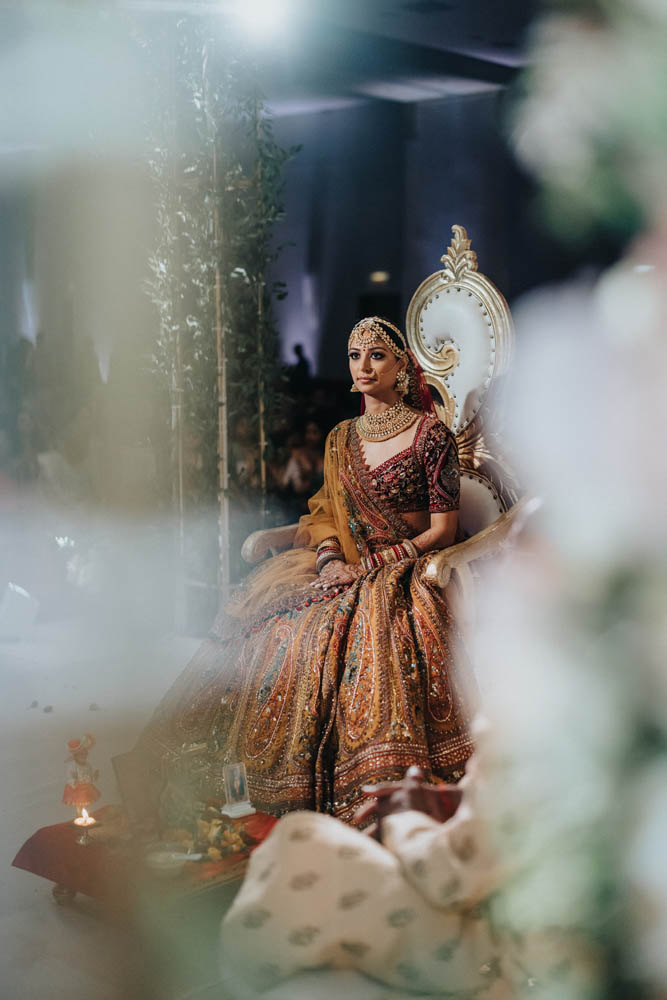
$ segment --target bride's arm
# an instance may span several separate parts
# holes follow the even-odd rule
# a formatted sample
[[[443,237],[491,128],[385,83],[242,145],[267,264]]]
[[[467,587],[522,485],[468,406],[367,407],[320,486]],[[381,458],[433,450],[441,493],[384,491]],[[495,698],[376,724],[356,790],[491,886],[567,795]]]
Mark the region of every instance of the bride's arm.
[[[458,452],[454,436],[439,420],[430,428],[423,455],[424,467],[429,493],[430,525],[425,531],[410,540],[420,554],[448,547],[455,541],[458,518],[460,491],[460,474]]]
[[[452,544],[455,539],[458,517],[458,510],[445,512],[434,512],[430,514],[430,527],[409,541],[404,541],[403,546],[414,546],[417,555],[444,548]],[[349,564],[335,558],[327,562],[319,572],[319,579],[312,586],[321,589],[326,589],[337,584],[345,584],[353,581],[366,569],[370,568],[363,559],[361,564]],[[377,557],[385,564],[396,560],[395,547],[387,550],[389,558],[385,558],[382,552]],[[415,555],[406,548],[404,556]]]
[[[458,519],[458,510],[437,513],[433,511],[430,515],[430,526],[422,533],[411,539],[420,554],[447,547],[454,543]]]

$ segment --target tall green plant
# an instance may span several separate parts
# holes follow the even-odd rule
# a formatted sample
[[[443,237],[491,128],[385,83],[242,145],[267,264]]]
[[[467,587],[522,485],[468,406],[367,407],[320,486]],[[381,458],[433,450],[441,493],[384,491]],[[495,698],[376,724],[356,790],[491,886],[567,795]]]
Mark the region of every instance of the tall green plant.
[[[257,85],[256,67],[236,39],[223,33],[220,18],[188,17],[166,24],[145,46],[156,80],[168,78],[170,91],[163,110],[154,110],[149,161],[156,199],[156,242],[150,261],[148,291],[157,309],[158,324],[153,353],[153,369],[172,397],[172,496],[179,515],[181,544],[186,559],[199,575],[212,575],[192,550],[187,528],[218,494],[221,502],[220,573],[223,586],[230,575],[226,555],[230,478],[228,429],[244,418],[257,445],[259,460],[258,518],[263,517],[266,494],[266,432],[281,398],[281,369],[272,300],[285,294],[284,286],[266,277],[280,250],[273,243],[274,226],[283,216],[282,194],[284,162],[297,150],[282,150],[273,137],[271,123]]]

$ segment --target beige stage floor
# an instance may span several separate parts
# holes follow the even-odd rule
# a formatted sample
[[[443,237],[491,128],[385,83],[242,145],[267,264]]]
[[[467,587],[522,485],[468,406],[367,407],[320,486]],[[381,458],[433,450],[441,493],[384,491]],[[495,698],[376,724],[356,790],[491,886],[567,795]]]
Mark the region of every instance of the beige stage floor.
[[[154,970],[160,956],[146,953],[146,944],[110,925],[100,906],[80,896],[72,906],[57,906],[51,897],[51,883],[10,866],[15,852],[37,828],[71,818],[72,810],[62,804],[67,740],[91,730],[99,740],[90,758],[100,772],[101,804],[119,800],[110,760],[113,755],[130,748],[156,701],[180,671],[199,642],[195,639],[146,637],[134,628],[117,627],[94,616],[39,625],[27,641],[0,643],[0,683],[2,692],[0,734],[2,761],[0,796],[3,820],[0,866],[0,964],[0,996],[5,1000],[93,1000],[111,1000],[177,996],[179,975],[170,976],[171,985],[155,984]]]

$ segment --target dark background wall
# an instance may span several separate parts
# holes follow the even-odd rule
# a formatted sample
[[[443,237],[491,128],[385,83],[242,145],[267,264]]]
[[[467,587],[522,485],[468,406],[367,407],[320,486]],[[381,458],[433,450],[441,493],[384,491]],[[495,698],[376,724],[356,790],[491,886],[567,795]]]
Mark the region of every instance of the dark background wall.
[[[507,93],[498,87],[483,92],[407,104],[373,101],[354,102],[340,109],[277,118],[274,133],[283,145],[302,144],[302,149],[288,166],[285,189],[287,217],[276,236],[287,245],[276,267],[276,275],[287,282],[290,295],[277,307],[285,360],[293,361],[293,344],[301,342],[318,375],[346,377],[345,341],[350,328],[359,317],[371,309],[403,323],[409,300],[421,281],[440,266],[440,258],[450,241],[452,223],[464,224],[478,256],[480,269],[497,284],[510,302],[531,287],[562,278],[586,263],[604,263],[614,248],[596,246],[567,251],[556,243],[541,223],[532,182],[519,170],[509,147]],[[387,270],[391,280],[380,288],[368,282],[371,271]]]
[[[304,146],[288,169],[286,189],[287,219],[278,232],[279,241],[293,243],[281,258],[277,270],[288,284],[289,295],[278,311],[286,357],[295,341],[304,343],[307,353],[320,372],[340,373],[340,345],[344,334],[359,316],[359,299],[368,289],[368,275],[375,270],[387,270],[392,277],[387,291],[401,293],[403,280],[406,127],[403,106],[367,102],[344,109],[277,119],[275,132],[278,139],[286,145],[298,142]]]

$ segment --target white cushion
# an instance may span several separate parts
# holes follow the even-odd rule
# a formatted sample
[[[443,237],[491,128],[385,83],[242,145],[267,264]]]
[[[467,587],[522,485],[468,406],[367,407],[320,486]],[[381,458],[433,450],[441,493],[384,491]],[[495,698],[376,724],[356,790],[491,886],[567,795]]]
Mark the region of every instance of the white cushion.
[[[444,382],[455,403],[455,412],[452,428],[457,434],[470,423],[479,410],[485,397],[495,365],[496,343],[494,328],[487,307],[479,296],[465,286],[451,285],[438,290],[424,302],[416,317],[418,334],[424,349],[437,356],[447,344],[455,347],[458,353],[458,363],[452,371],[444,376]]]
[[[461,476],[461,495],[459,521],[465,537],[470,537],[490,525],[502,514],[504,509],[497,491],[493,483],[487,478],[476,472],[462,471]]]

